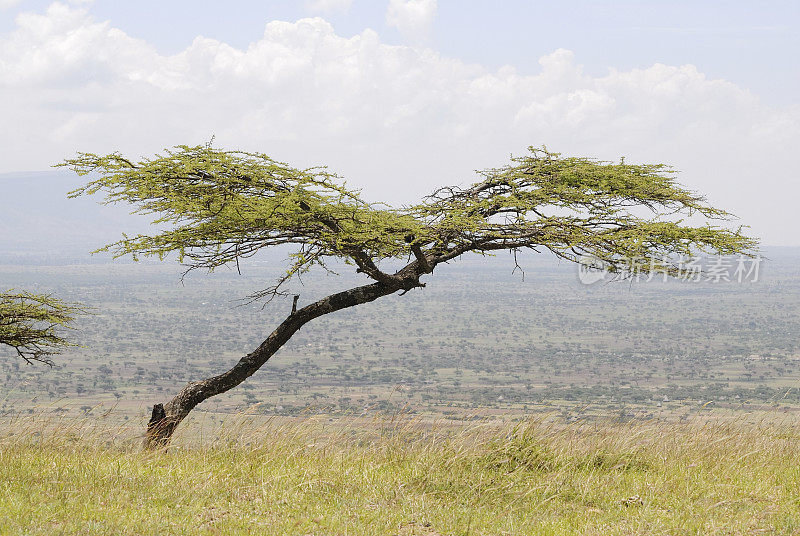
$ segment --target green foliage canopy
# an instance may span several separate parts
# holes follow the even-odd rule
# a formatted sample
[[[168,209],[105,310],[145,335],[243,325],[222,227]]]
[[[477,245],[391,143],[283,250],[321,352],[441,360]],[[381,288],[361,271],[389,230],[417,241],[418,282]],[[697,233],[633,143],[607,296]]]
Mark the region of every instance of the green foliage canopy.
[[[51,356],[58,353],[63,347],[76,346],[59,334],[65,329],[69,329],[76,315],[87,312],[86,308],[77,304],[67,303],[48,294],[16,293],[12,290],[0,294],[0,345],[11,347],[17,355],[29,363],[36,361],[52,365]]]
[[[713,254],[752,253],[757,243],[743,233],[706,222],[732,218],[728,212],[709,206],[703,197],[677,185],[675,171],[662,164],[611,163],[588,158],[568,157],[536,147],[502,167],[478,172],[481,179],[469,187],[443,187],[417,204],[398,208],[369,203],[324,168],[297,169],[259,153],[219,150],[208,145],[181,146],[135,163],[118,153],[103,155],[82,153],[61,163],[81,175],[94,174],[89,183],[70,194],[74,196],[104,192],[107,203],[127,202],[139,213],[155,215],[154,223],[169,228],[150,235],[128,236],[101,249],[120,255],[163,257],[173,251],[188,267],[213,269],[252,255],[263,248],[284,244],[299,246],[285,275],[275,286],[259,294],[274,296],[284,282],[333,256],[354,264],[373,280],[405,289],[423,285],[418,278],[442,263],[468,252],[483,254],[498,250],[547,249],[562,258],[578,262],[586,255],[603,261],[611,272],[622,272],[632,268],[664,271],[674,276],[682,275],[674,257],[702,252]],[[378,267],[383,260],[415,259],[399,271],[389,275]],[[683,218],[699,215],[706,223],[690,226]]]
[[[529,154],[514,158],[508,166],[479,172],[483,180],[466,189],[446,188],[439,190],[424,203],[412,208],[412,212],[429,223],[445,246],[437,248],[443,258],[451,258],[468,251],[486,252],[494,250],[547,249],[559,257],[578,263],[584,256],[601,260],[611,272],[628,272],[633,268],[644,271],[657,270],[680,276],[682,270],[674,257],[702,253],[725,255],[739,253],[752,255],[757,245],[755,240],[744,235],[741,227],[733,230],[710,224],[708,220],[731,220],[733,215],[706,204],[705,198],[681,187],[675,180],[677,172],[663,164],[626,164],[623,159],[618,164],[577,157],[564,157],[545,149],[529,148]],[[686,225],[684,217],[701,216],[707,223],[698,226]]]

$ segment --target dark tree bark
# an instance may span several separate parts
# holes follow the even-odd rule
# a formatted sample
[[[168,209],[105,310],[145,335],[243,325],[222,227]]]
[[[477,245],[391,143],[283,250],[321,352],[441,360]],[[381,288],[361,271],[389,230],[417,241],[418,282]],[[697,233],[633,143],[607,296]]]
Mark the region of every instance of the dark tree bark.
[[[159,449],[167,446],[177,426],[197,405],[211,397],[225,392],[240,384],[258,370],[303,326],[311,320],[332,312],[373,301],[377,298],[391,294],[401,289],[407,290],[422,285],[418,280],[410,282],[397,279],[395,284],[388,284],[380,282],[358,287],[331,295],[296,311],[296,299],[294,300],[293,311],[254,351],[240,359],[234,367],[222,374],[186,385],[175,397],[165,404],[155,404],[146,433],[145,447],[149,449]]]

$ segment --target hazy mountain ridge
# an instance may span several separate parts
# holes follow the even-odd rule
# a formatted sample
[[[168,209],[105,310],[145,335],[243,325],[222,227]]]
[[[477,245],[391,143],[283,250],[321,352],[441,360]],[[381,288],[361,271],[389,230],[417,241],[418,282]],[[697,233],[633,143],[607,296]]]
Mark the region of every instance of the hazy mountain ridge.
[[[70,200],[67,196],[69,192],[84,183],[84,179],[64,170],[12,173],[0,174],[0,252],[4,257],[8,255],[53,255],[82,258],[90,262],[89,252],[109,242],[119,239],[123,231],[132,234],[147,231],[148,222],[145,217],[130,215],[131,208],[122,205],[112,206],[100,205],[98,197],[81,197]]]
[[[68,198],[68,192],[86,183],[86,179],[66,170],[56,169],[45,171],[0,173],[0,264],[72,264],[108,262],[110,255],[93,255],[89,253],[107,243],[116,241],[125,233],[132,235],[151,231],[148,217],[129,214],[133,207],[122,205],[101,205],[99,196]],[[800,257],[800,247],[765,247],[763,253],[770,261]],[[527,257],[528,261],[540,266],[542,262],[551,266],[547,255]],[[487,259],[459,261],[483,266]],[[267,254],[271,261],[285,255],[282,251],[279,255]],[[565,263],[560,264],[567,269],[575,268]],[[505,255],[498,255],[506,265]]]

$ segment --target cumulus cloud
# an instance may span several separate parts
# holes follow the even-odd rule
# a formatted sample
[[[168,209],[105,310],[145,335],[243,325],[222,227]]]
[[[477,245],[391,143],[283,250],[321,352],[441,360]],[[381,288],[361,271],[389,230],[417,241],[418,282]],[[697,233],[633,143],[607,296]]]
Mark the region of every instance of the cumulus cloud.
[[[347,11],[352,6],[353,0],[308,0],[306,3],[306,9],[314,13],[327,13],[339,11]]]
[[[389,25],[398,29],[404,37],[415,42],[422,40],[427,34],[436,14],[437,8],[437,0],[390,0],[386,14],[386,20]]]
[[[5,128],[0,131],[0,172],[43,168],[79,150],[99,152],[119,150],[136,157],[179,143],[204,143],[214,135],[219,146],[258,150],[297,165],[328,164],[371,199],[407,203],[443,184],[470,182],[474,169],[500,165],[529,145],[547,144],[553,150],[602,158],[668,162],[683,170],[682,182],[711,196],[711,201],[737,213],[770,243],[798,243],[782,231],[793,228],[794,201],[800,193],[792,156],[800,142],[800,108],[776,109],[764,105],[755,95],[727,81],[709,79],[693,66],[658,65],[597,76],[586,75],[570,50],[557,50],[541,58],[538,74],[521,74],[511,67],[489,70],[423,49],[385,45],[371,29],[349,38],[338,36],[330,24],[319,18],[267,23],[263,36],[244,50],[201,36],[179,54],[165,56],[146,42],[131,37],[107,23],[95,21],[86,11],[56,2],[43,13],[19,15],[16,29],[0,39],[0,112]]]

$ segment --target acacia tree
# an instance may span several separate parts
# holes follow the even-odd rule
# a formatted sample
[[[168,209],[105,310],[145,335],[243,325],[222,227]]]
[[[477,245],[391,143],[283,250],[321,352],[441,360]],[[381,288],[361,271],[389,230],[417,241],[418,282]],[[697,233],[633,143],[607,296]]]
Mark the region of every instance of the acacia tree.
[[[87,312],[85,308],[77,304],[67,303],[49,294],[36,294],[25,292],[15,293],[12,289],[0,294],[0,345],[12,348],[16,354],[30,364],[37,362],[53,365],[51,357],[66,347],[75,345],[61,335],[63,329],[69,329],[76,315]]]
[[[330,259],[342,259],[370,280],[367,284],[339,292],[297,309],[297,297],[290,315],[256,348],[223,373],[187,384],[168,402],[154,405],[145,445],[155,447],[166,445],[179,423],[201,402],[235,387],[261,368],[301,327],[315,318],[392,294],[426,286],[422,279],[439,265],[470,252],[481,254],[495,251],[548,250],[563,259],[576,262],[591,255],[612,272],[657,270],[680,277],[681,266],[673,262],[674,257],[701,251],[714,254],[749,253],[756,243],[741,232],[709,224],[709,220],[730,220],[728,212],[709,206],[702,197],[676,184],[674,170],[662,164],[635,165],[572,157],[534,148],[503,167],[479,172],[479,180],[470,187],[443,187],[417,204],[396,208],[368,203],[324,168],[297,169],[259,153],[220,150],[206,146],[180,146],[139,162],[115,153],[104,155],[82,153],[61,163],[81,175],[93,174],[90,182],[70,195],[105,193],[105,203],[125,202],[134,205],[136,213],[156,215],[154,223],[168,226],[168,230],[123,239],[101,249],[120,255],[163,257],[174,251],[187,267],[213,270],[268,248],[287,244],[297,246],[286,272],[274,285],[253,294],[253,298],[272,298],[283,293],[285,283],[315,266],[323,266]],[[701,215],[707,223],[697,226],[683,223],[677,216]],[[396,272],[382,268],[388,259],[402,260],[405,264]]]

